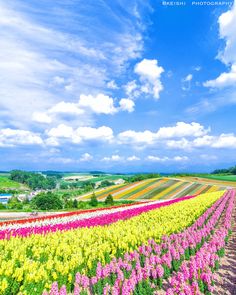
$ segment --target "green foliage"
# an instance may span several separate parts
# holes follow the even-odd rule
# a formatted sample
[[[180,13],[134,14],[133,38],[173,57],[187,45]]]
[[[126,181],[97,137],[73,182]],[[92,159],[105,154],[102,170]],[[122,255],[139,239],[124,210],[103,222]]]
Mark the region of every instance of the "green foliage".
[[[61,199],[58,195],[52,193],[52,192],[49,192],[45,193],[41,193],[34,197],[31,202],[33,208],[41,210],[53,210],[62,209],[63,207],[63,203]]]
[[[73,202],[73,208],[78,208],[78,203],[77,199],[74,199]]]
[[[106,198],[105,200],[105,204],[108,205],[113,205],[114,203],[113,197],[110,193]]]
[[[217,169],[212,172],[212,174],[229,174],[236,175],[236,165],[227,169]]]
[[[4,204],[0,203],[0,210],[2,210],[6,209],[6,206]]]
[[[130,183],[131,183],[144,180],[147,179],[155,178],[159,178],[160,176],[160,174],[156,173],[151,173],[147,174],[138,174],[128,177],[125,178],[126,181]]]
[[[98,205],[98,201],[96,196],[95,193],[93,193],[90,200],[90,204],[92,207],[96,207]]]
[[[16,198],[18,197],[13,197],[9,199],[7,207],[10,209],[19,209],[17,210],[23,209],[23,204]]]
[[[10,179],[17,182],[28,185],[31,189],[35,190],[38,189],[54,189],[56,186],[56,177],[54,176],[50,177],[39,173],[30,172],[18,170],[12,170],[10,174]]]
[[[114,182],[108,180],[104,180],[104,182],[103,180],[99,186],[100,187],[107,187],[111,186],[115,184]]]

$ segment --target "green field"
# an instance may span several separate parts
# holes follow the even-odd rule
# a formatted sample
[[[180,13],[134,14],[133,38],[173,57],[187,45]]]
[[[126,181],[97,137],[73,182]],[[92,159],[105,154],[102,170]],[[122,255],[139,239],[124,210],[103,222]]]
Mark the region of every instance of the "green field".
[[[231,181],[236,182],[236,175],[209,175],[211,174],[205,176],[201,176],[201,178],[213,179],[214,180]]]
[[[8,177],[4,176],[0,176],[0,189],[18,189],[23,188],[23,185],[17,182],[10,180]]]

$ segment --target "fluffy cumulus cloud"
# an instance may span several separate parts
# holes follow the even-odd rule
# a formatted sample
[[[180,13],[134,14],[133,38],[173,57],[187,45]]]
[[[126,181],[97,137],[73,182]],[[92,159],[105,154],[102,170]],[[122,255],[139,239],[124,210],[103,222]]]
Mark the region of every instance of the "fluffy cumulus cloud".
[[[58,126],[51,129],[46,132],[48,136],[49,145],[53,145],[49,143],[52,143],[55,141],[57,146],[58,140],[62,139],[66,139],[76,144],[80,144],[87,141],[91,141],[110,142],[113,138],[113,130],[109,127],[105,126],[97,127],[99,128],[87,127],[79,127],[76,129],[74,129],[70,126],[63,124],[58,125]]]
[[[207,134],[210,130],[210,128],[205,129],[205,127],[200,124],[196,122],[189,123],[181,122],[177,122],[175,126],[169,127],[162,127],[158,130],[157,135],[158,138],[162,138],[181,137],[189,136],[198,137]]]
[[[235,86],[236,84],[236,63],[232,65],[230,70],[229,72],[225,72],[221,74],[216,79],[207,81],[203,84],[206,87],[218,88],[222,88],[230,86]]]
[[[135,104],[133,100],[126,98],[122,98],[119,102],[120,108],[122,111],[126,111],[129,112],[129,113],[134,111]]]
[[[97,96],[89,95],[81,95],[79,99],[78,106],[82,108],[87,109],[92,112],[98,114],[113,114],[118,111],[117,110],[114,105],[114,101],[113,98],[103,94],[98,94]]]
[[[141,84],[140,90],[141,92],[152,96],[156,99],[159,99],[160,93],[163,89],[163,86],[160,79],[161,75],[164,71],[162,67],[158,65],[158,61],[155,59],[151,60],[147,59],[143,59],[143,60],[135,65],[134,71],[139,77]]]
[[[219,25],[220,37],[225,40],[225,48],[218,55],[218,57],[222,62],[230,67],[229,71],[225,72],[221,74],[216,78],[212,80],[206,81],[204,84],[206,87],[221,88],[229,86],[235,86],[236,80],[236,1],[230,10],[224,13],[220,16],[218,21]]]
[[[20,145],[43,145],[43,141],[40,135],[26,130],[18,130],[8,128],[0,130],[0,147],[12,147]]]
[[[138,132],[133,130],[129,130],[122,132],[118,134],[118,140],[120,143],[127,144],[133,143],[134,144],[143,144],[150,145],[155,143],[161,140],[172,138],[191,137],[197,137],[202,136],[208,133],[210,129],[206,129],[200,124],[195,122],[189,123],[181,122],[177,122],[175,126],[167,127],[161,127],[157,132],[153,132],[146,130],[142,132]]]
[[[107,95],[101,93],[96,95],[87,95],[81,94],[77,102],[66,102],[62,101],[49,108],[46,112],[34,112],[32,116],[32,120],[41,123],[51,123],[59,118],[63,118],[64,115],[68,116],[88,120],[88,118],[95,114],[97,115],[102,114],[108,115],[112,115],[120,111],[134,112],[135,103],[130,99],[126,98],[122,98],[117,106],[115,104],[115,99]]]
[[[203,148],[224,149],[236,149],[236,137],[233,133],[225,134],[224,133],[217,136],[209,135],[201,136],[193,140],[189,140],[185,138],[183,138],[180,140],[171,140],[167,141],[166,145],[170,148],[175,149],[179,149],[190,150],[194,148]]]

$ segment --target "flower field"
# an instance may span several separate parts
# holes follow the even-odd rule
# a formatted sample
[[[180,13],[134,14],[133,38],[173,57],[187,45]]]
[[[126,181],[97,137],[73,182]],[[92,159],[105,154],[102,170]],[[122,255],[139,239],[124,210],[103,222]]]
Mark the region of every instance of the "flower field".
[[[54,216],[21,221],[9,222],[0,224],[0,259],[1,263],[0,274],[0,294],[53,294],[153,294],[157,291],[169,294],[198,294],[210,292],[212,288],[213,272],[219,265],[219,259],[222,255],[224,244],[227,239],[230,228],[232,211],[236,191],[230,190],[203,194],[193,197],[187,197],[161,202],[140,203],[108,209],[90,210],[83,212],[64,213],[59,216]],[[167,278],[171,278],[168,287],[166,284]],[[183,290],[195,290],[189,293]]]
[[[97,200],[103,200],[110,194],[112,194],[113,198],[117,200],[134,200],[132,201],[141,200],[165,200],[183,197],[183,196],[200,194],[222,190],[223,190],[227,187],[223,185],[216,185],[213,183],[207,184],[204,182],[197,182],[192,179],[189,181],[184,179],[180,179],[168,178],[164,177],[162,178],[154,179],[150,179],[131,184],[125,185],[113,186],[109,188],[96,192]],[[78,197],[78,199],[84,200],[88,200],[91,196],[91,194],[86,194],[88,195]]]

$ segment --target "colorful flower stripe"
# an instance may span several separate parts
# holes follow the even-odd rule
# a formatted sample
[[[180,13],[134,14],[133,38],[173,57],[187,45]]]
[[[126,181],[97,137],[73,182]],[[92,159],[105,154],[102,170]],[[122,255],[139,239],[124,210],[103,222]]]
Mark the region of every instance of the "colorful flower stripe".
[[[150,180],[145,180],[138,183],[138,185],[134,186],[133,186],[129,189],[124,190],[120,191],[116,194],[115,194],[112,196],[116,199],[122,199],[122,197],[126,196],[126,195],[141,189],[141,191],[143,187],[144,188],[148,183],[148,185],[150,184]],[[151,184],[153,182],[152,180]]]
[[[62,231],[86,227],[102,226],[106,225],[122,220],[136,216],[149,211],[173,204],[180,201],[187,200],[193,198],[193,196],[188,196],[186,197],[168,201],[161,203],[141,204],[141,206],[124,210],[122,208],[117,212],[111,213],[105,214],[105,213],[99,216],[78,220],[76,215],[74,220],[66,219],[62,220],[55,217],[55,223],[54,225],[50,219],[46,225],[36,223],[29,227],[25,227],[13,228],[12,227],[0,230],[0,239],[8,239],[11,237],[17,237],[15,236],[26,237],[36,234],[45,234],[51,232]]]
[[[182,182],[180,186],[175,189],[175,190],[170,193],[165,195],[162,199],[173,199],[176,195],[182,191],[184,191],[185,190],[188,185],[189,187],[189,183],[185,182]],[[197,195],[196,193],[195,195]]]
[[[160,179],[155,179],[154,181],[148,182],[143,185],[139,187],[139,186],[130,191],[124,195],[120,196],[119,194],[119,198],[124,199],[132,200],[133,199],[132,196],[138,193],[141,193],[145,188],[150,189],[152,187],[153,183],[154,185],[159,183],[162,180]]]
[[[156,244],[154,240],[149,240],[148,246],[143,245],[136,251],[124,254],[124,259],[114,259],[108,264],[103,267],[99,262],[97,266],[95,276],[90,277],[77,273],[75,279],[74,294],[91,294],[91,289],[93,294],[112,294],[116,295],[123,294],[136,294],[135,291],[139,294],[153,294],[157,287],[161,287],[163,278],[168,276],[168,273],[175,271],[180,265],[184,257],[193,254],[195,249],[201,247],[204,241],[208,239],[216,223],[219,219],[221,214],[224,209],[229,198],[228,194],[218,201],[197,220],[194,225],[190,227],[180,234],[174,234],[169,237],[163,237],[163,241],[161,245]],[[50,293],[52,295],[59,294],[58,284],[56,281],[52,286]],[[67,294],[65,285],[60,290],[63,294]],[[191,292],[183,294],[196,294]],[[46,291],[44,295],[48,294]]]
[[[104,265],[115,257],[121,257],[124,253],[132,251],[136,249],[141,245],[147,243],[150,238],[154,239],[156,243],[160,243],[162,235],[168,235],[179,232],[189,226],[200,216],[217,200],[221,197],[222,192],[203,195],[147,212],[135,217],[126,220],[122,220],[107,226],[98,226],[90,228],[80,228],[63,232],[59,231],[45,235],[36,234],[25,238],[18,237],[0,240],[0,281],[4,283],[4,292],[7,294],[17,294],[21,292],[25,295],[37,295],[42,293],[45,288],[49,290],[53,281],[57,280],[60,286],[66,284],[68,289],[73,288],[73,279],[77,271],[88,275],[93,269],[98,260]]]
[[[148,201],[146,202],[135,202],[135,204],[126,204],[109,207],[93,209],[82,210],[78,211],[67,212],[65,213],[53,214],[45,216],[31,218],[15,220],[7,221],[0,222],[0,228],[6,225],[19,224],[31,223],[38,221],[48,220],[58,218],[60,218],[72,216],[77,216],[86,213],[99,212],[106,211],[110,209],[121,208],[125,208],[135,206],[139,204],[144,204],[151,203]]]
[[[159,199],[160,199],[164,196],[172,191],[182,185],[182,182],[178,182],[177,180],[177,182],[172,185],[171,185],[165,189],[161,192],[157,194],[157,195],[153,197],[154,200]]]
[[[145,195],[145,193],[151,192],[154,189],[158,187],[163,183],[167,182],[167,179],[159,179],[157,182],[148,187],[133,195],[128,199],[132,200],[136,199]]]

